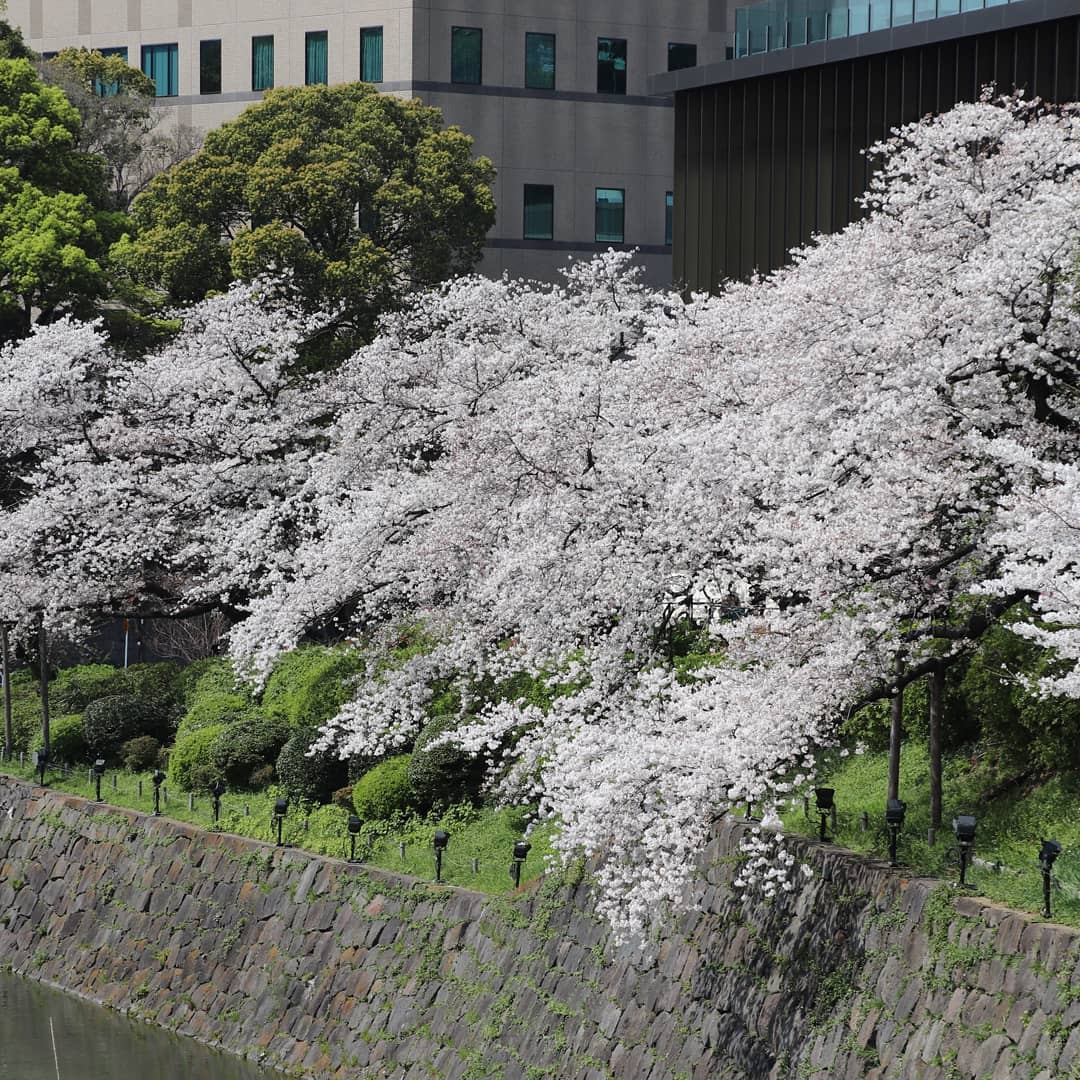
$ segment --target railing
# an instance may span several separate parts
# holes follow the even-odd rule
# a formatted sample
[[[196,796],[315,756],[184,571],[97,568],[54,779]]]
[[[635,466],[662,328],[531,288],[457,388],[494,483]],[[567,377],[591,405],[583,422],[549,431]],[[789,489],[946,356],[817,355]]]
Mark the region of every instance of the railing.
[[[843,38],[1005,4],[1022,0],[867,0],[842,6],[816,7],[804,0],[773,0],[773,2],[737,10],[733,49],[734,58],[765,53],[822,41]]]

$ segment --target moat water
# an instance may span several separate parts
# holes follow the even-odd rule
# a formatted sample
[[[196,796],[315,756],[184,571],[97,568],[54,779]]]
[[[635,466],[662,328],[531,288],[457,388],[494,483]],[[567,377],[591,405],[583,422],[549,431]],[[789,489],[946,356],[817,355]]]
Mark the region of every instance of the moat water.
[[[184,1039],[149,1024],[133,1021],[122,1015],[17,976],[0,974],[0,1079],[7,1080],[118,1080],[125,1078],[152,1080],[281,1080],[282,1074],[259,1068],[231,1055],[218,1053],[193,1040]]]

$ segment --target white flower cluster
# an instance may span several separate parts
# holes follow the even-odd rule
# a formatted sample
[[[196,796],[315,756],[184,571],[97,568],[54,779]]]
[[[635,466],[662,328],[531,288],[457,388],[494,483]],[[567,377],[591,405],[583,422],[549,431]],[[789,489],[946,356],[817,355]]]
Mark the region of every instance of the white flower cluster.
[[[782,834],[754,827],[740,841],[739,848],[742,858],[738,872],[732,883],[735,888],[755,892],[764,899],[771,900],[781,893],[792,893],[797,885],[797,876],[806,879],[813,877],[813,869],[806,863],[797,863],[796,857],[784,846]]]

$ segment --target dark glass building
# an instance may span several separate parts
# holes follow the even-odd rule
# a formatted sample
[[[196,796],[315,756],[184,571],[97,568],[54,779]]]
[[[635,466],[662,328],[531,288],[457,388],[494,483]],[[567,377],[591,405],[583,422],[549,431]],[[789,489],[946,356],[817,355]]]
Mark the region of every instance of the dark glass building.
[[[863,151],[898,126],[976,98],[989,83],[1002,93],[1017,89],[1056,102],[1080,100],[1080,0],[1025,0],[983,7],[984,0],[855,0],[841,7],[838,0],[770,0],[738,12],[731,60],[667,73],[651,81],[654,93],[674,93],[676,105],[674,202],[672,222],[675,283],[696,290],[714,290],[724,278],[740,279],[784,265],[789,250],[805,243],[814,233],[839,231],[861,212],[854,199],[866,189],[872,166]],[[965,9],[950,14],[949,3]]]

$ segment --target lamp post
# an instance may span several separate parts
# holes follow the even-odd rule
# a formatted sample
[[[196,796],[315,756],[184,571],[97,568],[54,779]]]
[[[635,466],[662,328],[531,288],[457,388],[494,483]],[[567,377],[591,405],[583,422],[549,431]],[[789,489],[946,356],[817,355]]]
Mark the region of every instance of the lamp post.
[[[160,794],[161,786],[166,778],[165,774],[160,770],[155,770],[151,778],[154,789],[154,808],[153,812],[154,816],[160,816]]]
[[[898,837],[904,823],[906,808],[906,803],[898,799],[888,799],[885,816],[886,823],[889,833],[889,860],[892,867],[897,866],[897,849]]]
[[[34,761],[36,770],[39,771],[40,785],[44,787],[45,779],[45,772],[50,756],[48,750],[42,748],[34,752]]]
[[[521,871],[524,863],[531,848],[531,844],[524,839],[515,841],[513,848],[513,861],[511,867],[511,875],[513,879],[515,889],[520,886]]]
[[[1050,896],[1051,890],[1051,875],[1054,862],[1061,853],[1062,847],[1055,839],[1043,839],[1039,856],[1039,860],[1042,873],[1044,905],[1043,918],[1051,918]]]
[[[962,888],[972,887],[966,882],[966,870],[971,850],[974,844],[976,829],[976,817],[969,815],[961,815],[953,818],[953,831],[959,846],[960,874],[958,886]]]
[[[211,785],[213,821],[216,826],[219,821],[220,814],[221,798],[226,791],[226,787],[222,780],[218,779]]]
[[[441,883],[442,861],[443,853],[447,847],[449,839],[449,833],[443,829],[437,829],[434,834],[433,841],[433,845],[435,854],[436,870],[436,874],[435,879],[436,883]]]
[[[821,841],[826,841],[826,821],[829,814],[834,808],[834,789],[830,788],[815,788],[817,810],[820,816],[820,824],[819,837]]]
[[[288,810],[288,799],[284,797],[279,797],[275,799],[273,815],[276,825],[277,836],[276,843],[276,847],[283,847],[283,842],[282,837],[283,823]]]
[[[357,835],[361,832],[362,822],[359,816],[354,814],[349,816],[348,821],[348,828],[350,843],[349,863],[357,862],[355,852]]]
[[[96,802],[102,802],[101,787],[102,779],[104,775],[106,767],[106,761],[100,758],[94,761],[93,768],[95,776],[96,794]]]

